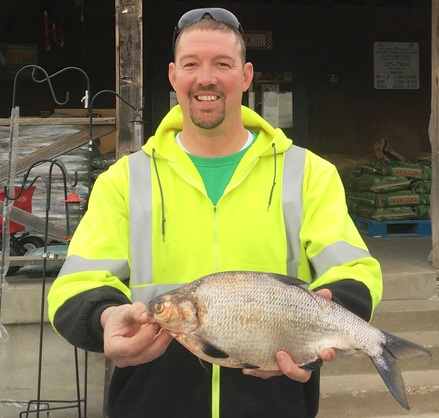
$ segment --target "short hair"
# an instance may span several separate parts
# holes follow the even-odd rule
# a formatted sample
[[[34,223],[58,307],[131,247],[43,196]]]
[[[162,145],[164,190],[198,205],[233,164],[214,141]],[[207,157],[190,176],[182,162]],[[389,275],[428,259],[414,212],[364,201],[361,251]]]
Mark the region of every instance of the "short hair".
[[[220,31],[226,33],[233,33],[238,41],[241,47],[241,56],[243,64],[246,62],[246,47],[244,39],[240,32],[236,28],[229,24],[222,21],[218,21],[214,19],[208,15],[206,15],[200,20],[190,24],[183,29],[179,34],[175,41],[174,52],[174,58],[177,49],[180,37],[182,32],[198,29],[205,30]]]

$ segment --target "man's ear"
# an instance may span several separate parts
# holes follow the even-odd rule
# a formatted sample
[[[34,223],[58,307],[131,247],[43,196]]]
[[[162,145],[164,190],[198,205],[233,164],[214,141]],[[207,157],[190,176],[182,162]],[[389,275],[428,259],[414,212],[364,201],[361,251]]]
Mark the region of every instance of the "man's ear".
[[[175,63],[170,61],[168,71],[168,76],[170,83],[174,89],[175,91]]]
[[[254,73],[253,63],[248,62],[244,64],[244,69],[243,88],[243,92],[247,91],[249,88],[253,79]]]

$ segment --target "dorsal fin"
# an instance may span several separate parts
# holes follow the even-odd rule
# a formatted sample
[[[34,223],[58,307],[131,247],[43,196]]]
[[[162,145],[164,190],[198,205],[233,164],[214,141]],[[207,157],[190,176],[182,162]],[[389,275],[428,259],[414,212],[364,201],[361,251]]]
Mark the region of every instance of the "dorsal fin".
[[[298,286],[304,288],[308,287],[309,285],[310,284],[294,277],[280,274],[276,273],[264,273],[268,276],[272,278],[288,285],[294,286]]]

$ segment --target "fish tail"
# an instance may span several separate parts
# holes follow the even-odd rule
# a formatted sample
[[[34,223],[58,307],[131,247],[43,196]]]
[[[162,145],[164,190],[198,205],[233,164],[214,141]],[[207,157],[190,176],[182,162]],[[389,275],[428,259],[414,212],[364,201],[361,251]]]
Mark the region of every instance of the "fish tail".
[[[432,355],[429,351],[418,345],[388,333],[383,332],[386,340],[382,347],[383,348],[381,356],[374,357],[370,357],[374,365],[381,376],[384,382],[393,396],[402,407],[407,410],[410,410],[405,391],[405,385],[399,368],[396,363],[396,359],[415,357],[425,355]]]

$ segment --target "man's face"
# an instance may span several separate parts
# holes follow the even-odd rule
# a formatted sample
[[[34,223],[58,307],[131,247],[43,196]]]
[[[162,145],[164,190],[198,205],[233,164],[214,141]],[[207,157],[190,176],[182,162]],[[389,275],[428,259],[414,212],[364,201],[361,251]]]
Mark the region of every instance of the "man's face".
[[[175,62],[169,64],[169,79],[176,92],[178,101],[182,109],[185,118],[189,117],[197,127],[205,129],[212,129],[222,124],[227,117],[240,117],[240,109],[243,92],[247,90],[253,77],[253,66],[249,63],[243,64],[241,54],[241,47],[235,34],[209,30],[194,29],[182,33],[178,42],[175,57]]]

